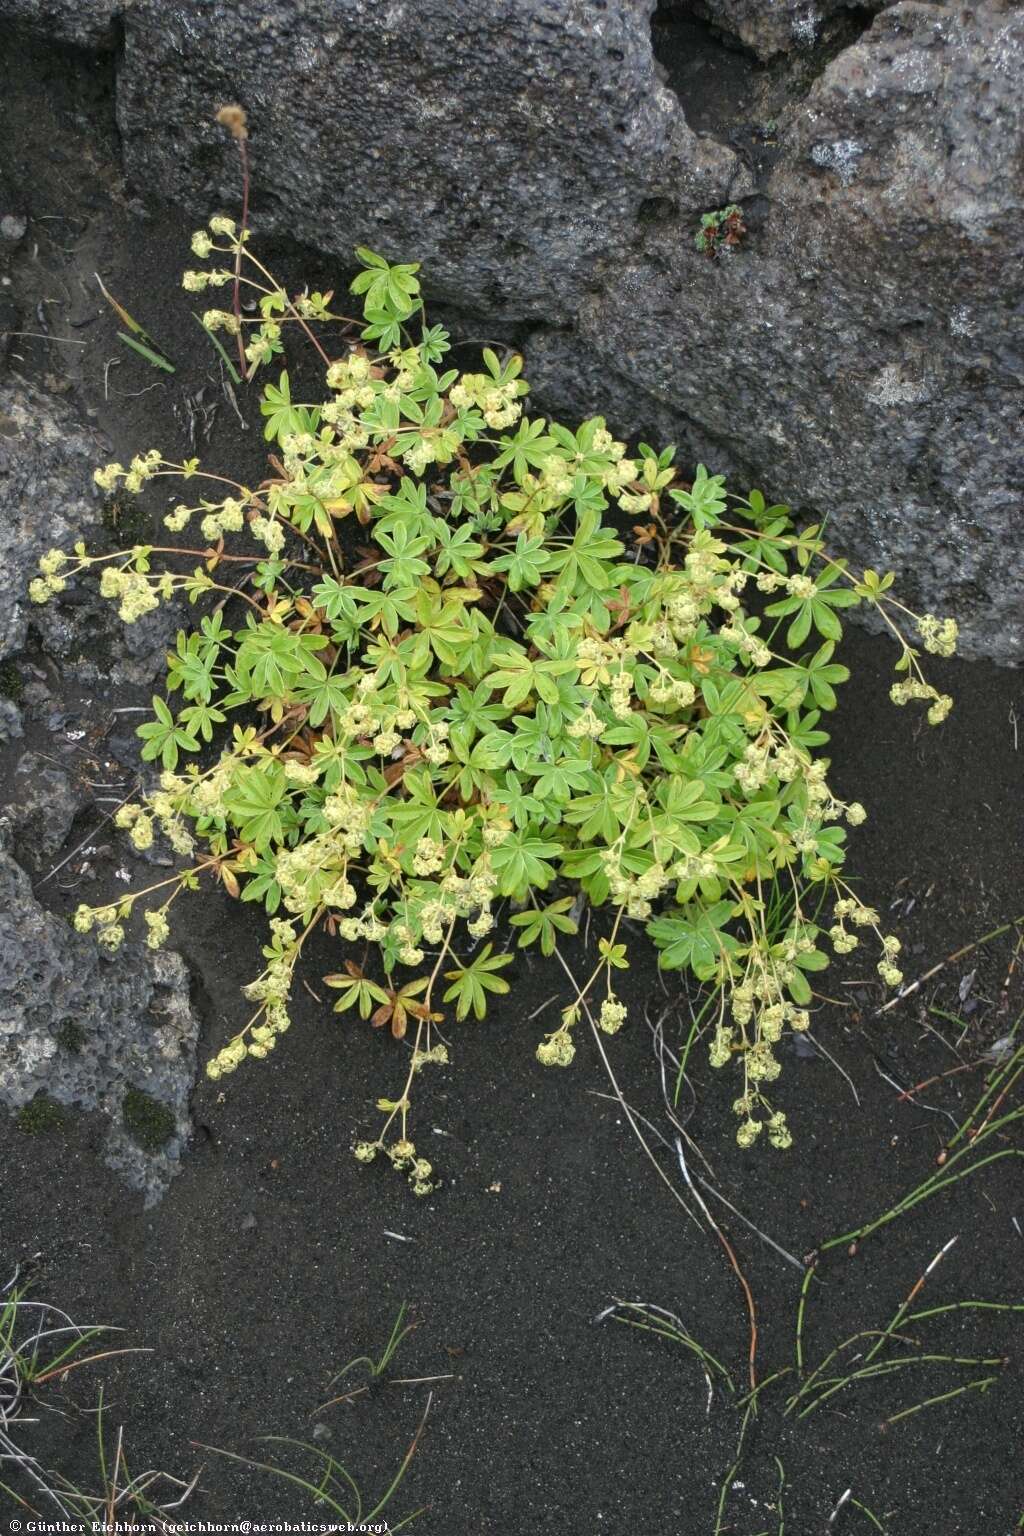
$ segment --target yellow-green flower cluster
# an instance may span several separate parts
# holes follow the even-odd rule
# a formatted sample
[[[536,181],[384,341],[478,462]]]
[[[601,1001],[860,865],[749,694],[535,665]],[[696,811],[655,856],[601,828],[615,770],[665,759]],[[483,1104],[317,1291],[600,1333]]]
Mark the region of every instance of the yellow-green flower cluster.
[[[118,919],[119,915],[116,906],[92,908],[85,904],[80,904],[74,915],[73,926],[78,933],[89,933],[95,929],[97,942],[109,951],[115,951],[122,945],[126,932]]]
[[[689,708],[696,701],[696,688],[689,680],[672,677],[668,672],[661,670],[649,689],[648,698],[651,702],[671,712]]]
[[[274,320],[265,320],[250,337],[245,347],[245,358],[255,368],[270,361],[281,349],[281,325]]]
[[[173,590],[172,578],[166,573],[155,579],[137,571],[122,567],[108,565],[104,568],[100,585],[100,593],[103,597],[117,600],[119,604],[118,613],[123,622],[129,625],[159,607],[161,596],[169,597]]]
[[[283,904],[290,913],[310,915],[319,905],[346,911],[356,904],[357,894],[347,875],[350,846],[356,835],[352,828],[344,830],[332,830],[306,839],[294,849],[282,848],[277,853],[274,866],[275,877],[281,888]]]
[[[234,274],[226,269],[214,269],[207,271],[186,270],[182,278],[182,286],[186,291],[195,293],[204,291],[208,287],[219,287],[223,286],[232,280]]]
[[[733,1107],[736,1112],[745,1116],[736,1133],[737,1144],[742,1148],[747,1149],[753,1145],[763,1130],[767,1128],[769,1143],[778,1150],[785,1150],[792,1146],[792,1135],[788,1127],[785,1115],[782,1111],[773,1111],[763,1120],[756,1118],[753,1112],[758,1105],[750,1096],[744,1096],[737,1100]]]
[[[372,807],[359,797],[358,792],[350,785],[343,785],[328,795],[323,803],[323,815],[331,825],[334,847],[342,851],[354,853],[360,850],[372,816]]]
[[[383,1146],[380,1142],[358,1141],[352,1149],[355,1158],[364,1164],[374,1161],[379,1151],[383,1151],[393,1168],[406,1176],[413,1193],[420,1197],[428,1195],[436,1188],[433,1165],[426,1159],[417,1155],[415,1143],[403,1137],[388,1146]]]
[[[249,530],[255,540],[263,544],[271,556],[279,554],[285,545],[286,537],[284,530],[280,522],[274,518],[257,515],[250,519]]]
[[[877,966],[878,973],[888,986],[897,987],[901,985],[904,979],[903,973],[894,962],[894,958],[900,951],[902,946],[898,938],[891,935],[882,937],[883,953],[883,958]]]
[[[443,1043],[439,1042],[426,1050],[414,1049],[412,1063],[413,1072],[419,1072],[425,1066],[429,1064],[438,1065],[449,1065],[449,1053],[447,1048]]]
[[[144,917],[148,930],[146,941],[147,946],[152,949],[159,949],[166,941],[169,936],[169,925],[165,912],[161,909],[145,911]]]
[[[211,332],[222,330],[231,335],[237,335],[241,328],[240,320],[232,312],[219,309],[209,309],[202,314],[202,323],[205,329]]]
[[[352,350],[348,357],[334,361],[327,369],[326,380],[328,387],[339,396],[339,403],[345,407],[359,406],[366,409],[373,404],[376,394],[371,379],[380,375],[374,373],[370,358],[362,349]]]
[[[130,839],[137,850],[144,851],[152,847],[154,834],[152,818],[143,812],[142,807],[136,804],[127,804],[120,807],[113,818],[118,829],[129,830]]]
[[[544,1066],[568,1067],[572,1062],[576,1053],[575,1046],[567,1028],[562,1028],[539,1043],[536,1049],[536,1059]]]
[[[340,920],[338,927],[339,934],[344,941],[354,943],[363,940],[369,943],[379,944],[385,939],[388,933],[387,925],[383,923],[377,915],[372,904],[368,904],[358,917],[347,917]]]
[[[605,850],[601,857],[608,878],[611,896],[615,903],[623,907],[628,917],[637,920],[644,920],[651,915],[653,904],[672,882],[672,874],[659,862],[653,862],[642,874],[635,875],[624,870],[616,850]]]
[[[274,918],[269,921],[274,943],[264,951],[270,962],[261,975],[243,988],[243,995],[251,1001],[258,1001],[261,1005],[257,1018],[258,1022],[253,1022],[207,1063],[206,1074],[214,1080],[237,1069],[246,1058],[265,1059],[276,1046],[277,1038],[290,1028],[291,1022],[287,1007],[299,945],[294,927],[288,921]]]
[[[598,1022],[599,1027],[604,1033],[615,1034],[620,1030],[627,1017],[627,1009],[625,1005],[613,996],[609,995],[602,1002]]]
[[[191,236],[191,251],[201,259],[207,259],[214,250],[232,250],[238,247],[239,241],[249,241],[250,231],[246,228],[239,237],[235,221],[227,215],[214,215],[209,221],[209,232],[205,229],[198,230]],[[216,246],[211,235],[217,235],[229,240],[228,246]]]
[[[200,526],[203,538],[213,541],[226,533],[237,533],[243,529],[245,504],[236,498],[228,497],[202,519]]]
[[[893,684],[890,690],[890,699],[895,705],[902,706],[915,699],[933,700],[927,712],[928,724],[939,725],[947,718],[952,708],[953,701],[951,696],[941,694],[932,686],[922,680],[910,678]]]
[[[128,492],[134,494],[139,492],[145,483],[157,473],[162,462],[162,456],[159,450],[153,449],[133,458],[127,470],[118,461],[96,469],[93,477],[95,482],[101,489],[111,492],[116,489],[118,481],[123,481],[123,488]]]
[[[488,426],[496,430],[510,427],[520,418],[522,408],[519,398],[522,387],[518,378],[499,384],[491,375],[475,373],[464,373],[448,393],[452,405],[461,410],[477,408],[481,411]]]
[[[46,603],[54,596],[64,591],[67,585],[67,579],[61,573],[68,561],[67,555],[59,549],[52,549],[40,557],[38,564],[41,575],[30,582],[28,588],[30,599],[33,603],[41,605]]]
[[[605,729],[605,723],[589,704],[568,724],[567,733],[572,739],[579,740],[588,739],[596,741],[600,739]]]
[[[413,874],[424,877],[434,874],[443,868],[445,860],[445,850],[441,843],[427,836],[420,838],[416,845],[413,860]]]
[[[958,625],[953,618],[940,619],[931,614],[926,614],[916,619],[916,626],[926,651],[945,657],[950,657],[955,654],[958,635]]]

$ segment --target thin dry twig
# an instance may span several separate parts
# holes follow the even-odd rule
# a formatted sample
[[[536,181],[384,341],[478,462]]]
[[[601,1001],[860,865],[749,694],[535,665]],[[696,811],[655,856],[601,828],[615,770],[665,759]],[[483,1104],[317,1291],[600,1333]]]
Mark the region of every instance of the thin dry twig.
[[[964,946],[945,958],[900,992],[887,1003],[875,1011],[875,1018],[883,1015],[920,989],[929,980],[947,967],[983,945],[1024,924],[1024,913],[1016,918],[1000,926],[984,936]]]

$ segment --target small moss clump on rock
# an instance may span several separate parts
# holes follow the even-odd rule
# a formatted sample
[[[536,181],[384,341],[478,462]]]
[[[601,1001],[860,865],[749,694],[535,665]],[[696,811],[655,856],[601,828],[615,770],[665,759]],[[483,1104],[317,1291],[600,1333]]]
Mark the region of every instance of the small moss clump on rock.
[[[4,697],[12,700],[16,703],[20,701],[24,691],[24,681],[16,665],[10,659],[0,663],[0,697]]]
[[[151,519],[147,511],[131,497],[115,492],[105,501],[101,515],[101,520],[105,529],[113,536],[131,541],[138,540],[150,527]]]
[[[16,1126],[26,1134],[35,1135],[64,1129],[66,1122],[64,1111],[56,1102],[44,1094],[40,1094],[20,1107],[16,1116]]]
[[[168,1106],[155,1099],[143,1090],[132,1088],[125,1095],[122,1112],[124,1126],[133,1139],[146,1151],[155,1152],[161,1149],[175,1132],[175,1116]]]
[[[75,1053],[79,1052],[86,1038],[85,1031],[71,1019],[66,1019],[61,1024],[56,1033],[58,1044],[68,1051]]]

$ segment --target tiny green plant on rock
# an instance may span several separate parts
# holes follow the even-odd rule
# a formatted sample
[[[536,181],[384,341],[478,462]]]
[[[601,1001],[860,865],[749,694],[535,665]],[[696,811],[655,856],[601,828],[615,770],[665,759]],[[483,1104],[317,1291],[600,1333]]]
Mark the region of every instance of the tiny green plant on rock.
[[[741,210],[735,203],[701,216],[700,228],[694,238],[697,250],[713,259],[717,258],[723,249],[733,249],[740,244],[746,232]]]
[[[913,615],[891,596],[891,576],[856,572],[757,491],[737,497],[702,466],[685,481],[670,449],[626,448],[597,417],[574,429],[523,413],[522,359],[485,350],[479,372],[446,367],[447,333],[426,322],[416,268],[359,250],[362,323],[334,313],[331,294],[285,292],[229,218],[215,217],[192,245],[213,267],[185,273],[189,292],[240,280],[259,305],[255,319],[211,308],[202,323],[243,338],[248,374],[281,358],[287,329],[304,331],[321,359],[325,389],[301,400],[280,365],[262,395],[271,473],[255,488],[153,450],[96,472],[107,491],[180,483],[182,499],[164,520],[180,543],[44,555],[31,596],[44,603],[73,581],[94,576],[128,624],[180,593],[209,611],[168,657],[167,689],[138,733],[160,783],[116,818],[140,851],[161,832],[185,862],[181,871],[107,905],[79,907],[74,924],[116,950],[137,907],[154,948],[166,941],[176,899],[207,876],[268,914],[266,966],[245,990],[253,1013],[206,1068],[213,1079],[270,1054],[289,1027],[289,995],[309,937],[319,929],[339,944],[336,1011],[352,1011],[411,1044],[399,1091],[380,1100],[381,1126],[354,1151],[365,1162],[383,1153],[421,1195],[433,1189],[436,1173],[409,1135],[410,1098],[417,1075],[449,1060],[439,1023],[484,1016],[489,1001],[506,993],[513,954],[496,941],[498,909],[510,903],[517,945],[550,954],[573,932],[580,897],[599,914],[596,958],[535,1054],[549,1066],[572,1061],[581,1020],[614,1034],[627,1015],[615,986],[643,926],[666,967],[718,988],[708,1030],[712,1065],[737,1072],[738,1140],[789,1145],[785,1115],[773,1097],[783,1032],[808,1028],[813,976],[828,964],[824,941],[843,953],[874,934],[881,978],[896,986],[898,942],[842,879],[846,831],[866,813],[831,790],[822,721],[848,671],[835,658],[843,609],[866,602],[880,613],[899,641],[894,702],[923,699],[936,725],[951,706],[922,676],[918,648],[951,655],[956,623]],[[787,892],[786,922],[768,922],[771,892]]]

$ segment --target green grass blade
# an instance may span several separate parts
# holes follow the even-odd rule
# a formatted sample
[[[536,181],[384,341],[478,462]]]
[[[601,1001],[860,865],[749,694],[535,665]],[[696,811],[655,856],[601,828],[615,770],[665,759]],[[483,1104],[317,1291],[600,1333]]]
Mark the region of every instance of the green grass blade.
[[[233,383],[239,386],[242,382],[242,378],[219,339],[203,322],[200,316],[193,312],[193,317],[210,340],[226,368]]]
[[[120,331],[116,333],[123,343],[142,356],[152,366],[172,374],[176,372],[174,365],[140,341]]]

